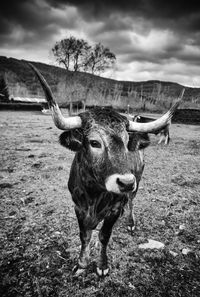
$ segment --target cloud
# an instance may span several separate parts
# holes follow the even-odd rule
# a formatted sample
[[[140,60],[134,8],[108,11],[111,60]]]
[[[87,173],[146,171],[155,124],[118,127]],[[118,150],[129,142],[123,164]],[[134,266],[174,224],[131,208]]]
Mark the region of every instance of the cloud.
[[[199,67],[194,65],[187,65],[182,62],[178,62],[173,59],[166,64],[161,65],[149,62],[139,61],[135,61],[129,64],[129,68],[123,67],[122,63],[115,72],[117,73],[108,73],[106,74],[112,78],[113,74],[115,78],[119,80],[130,81],[145,81],[155,79],[153,80],[165,81],[178,82],[184,85],[189,86],[195,87],[200,86]]]
[[[63,0],[47,0],[50,4],[57,7],[60,5],[69,4],[73,6],[78,7],[79,11],[85,18],[98,19],[103,19],[107,18],[110,14],[114,13],[114,14],[118,13],[124,16],[137,17],[141,17],[147,20],[150,20],[154,25],[166,27],[170,27],[177,28],[190,31],[199,31],[200,27],[200,2],[195,0],[186,1],[178,0],[134,0],[136,1],[130,0],[123,1],[107,0],[96,1],[90,0],[83,0],[79,1],[75,0],[71,0],[67,1]]]
[[[49,62],[49,53],[56,41],[71,35],[79,38],[83,38],[92,43],[100,42],[116,54],[118,63],[114,73],[115,78],[132,80],[153,79],[178,80],[179,82],[192,81],[193,77],[198,81],[198,69],[200,62],[200,1],[164,0],[128,0],[124,1],[104,0],[99,1],[93,0],[84,0],[80,1],[74,0],[8,0],[0,2],[0,55],[12,56],[17,58]]]
[[[0,4],[0,40],[1,46],[8,43],[15,44],[18,40],[17,44],[21,44],[25,45],[32,42],[32,44],[36,43],[38,44],[46,40],[51,40],[53,36],[59,35],[60,30],[63,28],[68,28],[68,30],[78,27],[78,16],[76,8],[72,7],[68,7],[61,10],[57,8],[49,6],[46,2],[42,1],[7,1],[7,6],[4,4]]]

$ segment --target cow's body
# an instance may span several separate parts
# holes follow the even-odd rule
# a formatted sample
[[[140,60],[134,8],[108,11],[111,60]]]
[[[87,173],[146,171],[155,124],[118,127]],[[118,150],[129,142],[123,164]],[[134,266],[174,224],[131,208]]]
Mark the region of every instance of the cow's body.
[[[150,123],[143,123],[135,122],[128,117],[120,114],[112,109],[100,107],[83,113],[76,116],[64,118],[54,98],[50,88],[41,74],[33,65],[31,65],[37,76],[44,90],[45,94],[55,125],[60,129],[65,130],[60,137],[60,144],[76,152],[72,165],[69,178],[68,185],[75,207],[75,212],[77,217],[80,230],[81,248],[77,269],[77,274],[81,273],[87,266],[89,257],[89,243],[91,238],[92,230],[95,229],[99,222],[103,221],[101,229],[99,232],[99,240],[101,245],[97,270],[98,275],[106,275],[108,272],[108,264],[106,250],[113,226],[123,211],[124,207],[129,199],[130,211],[128,223],[131,231],[134,227],[134,219],[132,213],[132,200],[135,196],[137,191],[144,167],[143,150],[149,143],[148,133],[156,133],[167,126],[179,103],[179,100],[171,107],[169,111],[160,118]]]
[[[106,108],[97,108],[82,115],[83,128],[72,133],[64,132],[60,138],[61,144],[76,151],[76,154],[71,169],[68,185],[73,200],[75,204],[75,210],[79,224],[82,246],[78,265],[79,271],[87,267],[89,255],[89,244],[92,232],[101,221],[104,221],[101,229],[99,233],[99,240],[101,244],[98,267],[97,271],[99,275],[105,275],[108,271],[108,266],[106,252],[107,244],[114,224],[123,211],[124,207],[128,200],[128,196],[135,196],[144,167],[143,150],[149,143],[149,139],[147,135],[141,135],[138,133],[129,133],[126,131],[127,119],[114,111]],[[92,148],[90,144],[91,140],[95,140],[102,144],[102,149]],[[134,221],[130,212],[128,224],[133,228]],[[116,176],[121,177],[119,178],[127,184],[116,184]],[[133,182],[129,183],[126,178],[133,178]]]
[[[164,142],[165,145],[169,144],[170,138],[169,130],[171,122],[167,124],[162,130],[158,132],[160,137],[158,143],[159,144],[163,142]],[[133,118],[134,121],[142,123],[146,123],[151,122],[156,120],[153,118],[146,117],[138,115],[135,115]]]

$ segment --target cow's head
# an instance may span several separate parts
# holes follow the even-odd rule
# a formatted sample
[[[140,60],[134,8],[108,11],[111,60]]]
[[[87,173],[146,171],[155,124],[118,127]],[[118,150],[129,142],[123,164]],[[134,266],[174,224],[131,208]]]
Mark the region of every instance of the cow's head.
[[[52,112],[52,116],[55,124],[58,128],[66,131],[60,135],[60,143],[64,146],[74,151],[79,151],[79,163],[81,168],[87,169],[82,172],[83,178],[85,174],[89,174],[98,185],[110,192],[121,194],[131,191],[135,191],[137,187],[137,157],[134,159],[134,153],[148,145],[149,141],[146,133],[155,133],[167,125],[178,105],[179,101],[176,102],[169,111],[160,118],[150,123],[140,123],[130,120],[129,117],[122,115],[112,109],[99,107],[72,117],[64,118],[52,94],[50,88],[41,74],[35,67],[31,65],[39,79],[44,90],[49,107]]]
[[[149,144],[149,140],[146,134],[144,136],[137,133],[128,133],[127,128],[129,124],[128,119],[110,108],[102,108],[98,107],[90,111],[79,114],[82,122],[82,127],[68,131],[62,133],[60,137],[60,143],[64,146],[74,151],[79,151],[80,166],[86,170],[82,174],[88,175],[100,186],[108,191],[113,192],[118,194],[136,190],[137,186],[136,169],[137,169],[129,153],[143,148]]]

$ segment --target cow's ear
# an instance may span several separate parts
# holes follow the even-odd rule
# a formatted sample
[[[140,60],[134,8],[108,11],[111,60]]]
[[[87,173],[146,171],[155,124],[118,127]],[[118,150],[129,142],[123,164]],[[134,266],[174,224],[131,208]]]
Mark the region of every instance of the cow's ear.
[[[142,133],[138,135],[139,140],[138,141],[138,148],[139,150],[147,148],[150,144],[150,139],[148,134],[146,133]]]
[[[74,130],[68,131],[63,132],[60,136],[59,139],[61,145],[73,151],[77,151],[81,149],[82,147],[82,134],[79,128]]]
[[[150,144],[150,140],[148,135],[147,133],[143,133],[132,132],[130,133],[129,134],[128,150],[131,151],[132,151],[144,149]]]

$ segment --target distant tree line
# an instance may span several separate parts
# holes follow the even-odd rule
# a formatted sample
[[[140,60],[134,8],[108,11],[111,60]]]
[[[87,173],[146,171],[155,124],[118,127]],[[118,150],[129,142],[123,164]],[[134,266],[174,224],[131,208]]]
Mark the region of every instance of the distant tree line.
[[[110,68],[114,66],[116,59],[115,54],[111,52],[109,48],[105,47],[100,43],[96,44],[92,46],[86,41],[82,39],[78,39],[72,36],[69,37],[56,42],[52,49],[53,54],[57,62],[62,65],[68,70],[75,71],[73,72],[79,71],[88,72],[94,74],[99,74]]]

